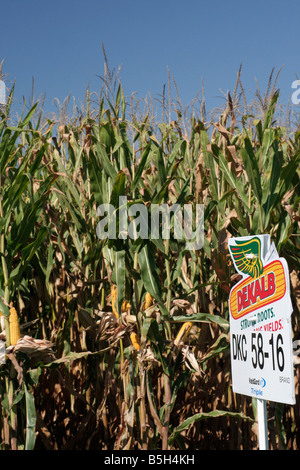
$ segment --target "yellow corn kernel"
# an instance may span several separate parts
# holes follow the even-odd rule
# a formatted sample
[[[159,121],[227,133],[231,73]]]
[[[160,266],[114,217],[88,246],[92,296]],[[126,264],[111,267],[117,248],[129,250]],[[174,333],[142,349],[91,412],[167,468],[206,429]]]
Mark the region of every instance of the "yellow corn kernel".
[[[18,341],[20,338],[20,327],[18,318],[16,310],[14,307],[11,307],[10,310],[9,322],[10,336],[10,343],[11,345],[15,345]]]
[[[127,310],[131,308],[131,304],[126,300],[125,299],[122,303],[121,309],[122,313],[126,312]]]
[[[145,298],[145,310],[151,306],[153,302],[153,298],[149,292],[147,292]]]
[[[130,336],[131,342],[133,346],[135,349],[135,350],[139,351],[140,349],[140,345],[139,343],[137,334],[134,332],[132,332]]]
[[[119,318],[119,315],[116,308],[117,294],[117,287],[114,285],[112,285],[111,290],[111,296],[112,310],[114,314],[117,319]]]
[[[175,339],[174,344],[177,345],[178,345],[180,341],[182,341],[184,342],[190,331],[193,325],[193,323],[191,322],[185,322],[180,329]]]

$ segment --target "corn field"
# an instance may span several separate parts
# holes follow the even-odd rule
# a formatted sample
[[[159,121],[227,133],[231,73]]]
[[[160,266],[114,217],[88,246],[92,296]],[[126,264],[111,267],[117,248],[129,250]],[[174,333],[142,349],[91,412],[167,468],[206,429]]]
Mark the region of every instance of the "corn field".
[[[258,448],[256,401],[231,391],[228,297],[230,290],[238,280],[227,247],[228,237],[270,233],[279,254],[288,261],[291,279],[293,340],[299,340],[300,284],[299,270],[300,226],[300,133],[278,123],[278,91],[272,89],[260,108],[243,113],[237,103],[238,90],[228,95],[225,106],[214,119],[206,119],[204,102],[199,113],[187,114],[178,101],[172,104],[162,97],[162,119],[155,117],[149,104],[126,99],[120,82],[108,78],[96,99],[87,91],[85,107],[69,118],[61,105],[57,118],[43,118],[39,100],[23,111],[17,122],[11,113],[14,91],[13,86],[6,106],[1,109],[0,134],[0,247],[1,263],[0,280],[1,338],[6,344],[5,360],[0,369],[0,440],[2,449],[69,450],[185,450],[228,449],[254,450]],[[119,196],[127,196],[128,206],[135,203],[144,204],[150,212],[153,204],[204,204],[204,244],[201,250],[189,251],[178,239],[100,239],[96,232],[99,216],[96,208],[103,203],[114,204],[118,224]],[[268,403],[270,449],[300,449],[299,365],[295,364],[296,406]]]

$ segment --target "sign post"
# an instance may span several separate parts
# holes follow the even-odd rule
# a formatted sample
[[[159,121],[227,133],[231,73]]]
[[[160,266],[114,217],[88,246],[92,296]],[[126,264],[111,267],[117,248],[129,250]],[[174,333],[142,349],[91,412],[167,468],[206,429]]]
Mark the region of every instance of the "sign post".
[[[267,400],[289,404],[295,404],[295,393],[293,363],[291,315],[293,310],[290,295],[289,272],[285,258],[280,258],[274,244],[270,240],[270,235],[257,235],[245,237],[233,238],[228,240],[229,249],[235,268],[242,278],[231,290],[229,300],[230,322],[230,340],[232,383],[234,392],[243,394],[257,399],[257,413],[259,433],[259,449],[268,449],[266,405]]]
[[[268,450],[269,446],[268,445],[268,437],[267,416],[267,412],[266,401],[259,398],[257,400],[257,411],[258,427],[259,449],[262,450]]]

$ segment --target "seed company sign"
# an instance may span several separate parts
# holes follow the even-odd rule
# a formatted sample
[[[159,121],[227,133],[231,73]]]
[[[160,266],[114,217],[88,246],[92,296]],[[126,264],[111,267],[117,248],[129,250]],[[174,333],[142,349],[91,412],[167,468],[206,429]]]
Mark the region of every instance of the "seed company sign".
[[[233,391],[239,393],[268,400],[290,404],[295,404],[291,322],[292,306],[290,297],[289,274],[288,267],[285,259],[279,257],[275,245],[271,243],[269,235],[257,235],[249,237],[233,238],[228,240],[229,251],[235,268],[242,278],[231,290],[229,299],[230,325],[231,360]]]
[[[284,267],[281,261],[277,260],[265,266],[263,273],[261,276],[253,280],[249,279],[249,276],[231,291],[230,300],[230,307],[231,313],[234,319],[240,318],[257,309],[261,308],[279,300],[285,295],[287,282],[285,276]]]

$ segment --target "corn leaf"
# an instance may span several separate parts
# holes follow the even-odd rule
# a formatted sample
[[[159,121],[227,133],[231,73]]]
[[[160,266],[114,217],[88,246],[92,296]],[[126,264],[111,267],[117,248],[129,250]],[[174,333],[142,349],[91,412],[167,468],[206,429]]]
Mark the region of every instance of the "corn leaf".
[[[25,450],[34,450],[35,445],[36,433],[36,413],[34,397],[32,393],[30,393],[25,383],[23,381],[25,393],[26,407],[26,435]]]
[[[178,426],[174,429],[168,441],[169,445],[171,445],[179,434],[183,431],[187,429],[195,423],[200,422],[198,421],[205,420],[211,418],[217,418],[224,417],[236,418],[246,420],[251,422],[254,420],[247,416],[242,413],[236,412],[231,412],[219,410],[213,410],[215,411],[208,412],[198,413],[190,417],[185,420]]]
[[[275,91],[270,101],[265,117],[263,127],[263,131],[264,131],[269,127],[271,126],[274,115],[276,109],[276,105],[279,97],[279,90]]]
[[[260,175],[256,158],[255,154],[253,150],[252,145],[248,137],[245,137],[245,148],[240,148],[240,154],[244,163],[248,178],[249,178],[249,182],[251,186],[259,204],[261,203],[262,196],[262,192],[260,180]]]
[[[120,315],[121,312],[121,306],[122,302],[125,298],[125,290],[126,277],[125,254],[125,250],[115,251],[115,264],[114,264],[116,284],[117,288],[117,310]]]
[[[172,322],[185,322],[189,321],[194,322],[215,323],[227,330],[229,327],[229,321],[224,318],[218,315],[216,315],[205,313],[194,313],[196,314],[186,315],[180,315],[172,317]]]
[[[149,144],[145,148],[135,174],[133,182],[131,186],[131,190],[134,191],[139,183],[140,181],[141,176],[147,161],[151,147]]]
[[[238,196],[241,200],[246,208],[247,212],[250,212],[248,197],[245,192],[245,188],[243,182],[235,175],[233,171],[229,170],[227,162],[222,153],[216,145],[212,145],[213,155],[216,162],[219,166],[222,171],[225,178],[228,182],[230,184],[231,188],[235,188]],[[216,194],[218,201],[219,196]]]
[[[141,270],[141,277],[145,287],[146,291],[150,293],[155,299],[160,300],[161,294],[160,283],[156,271],[155,263],[147,245],[145,245],[138,254],[139,265]]]

